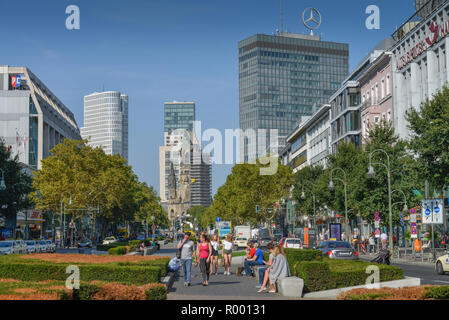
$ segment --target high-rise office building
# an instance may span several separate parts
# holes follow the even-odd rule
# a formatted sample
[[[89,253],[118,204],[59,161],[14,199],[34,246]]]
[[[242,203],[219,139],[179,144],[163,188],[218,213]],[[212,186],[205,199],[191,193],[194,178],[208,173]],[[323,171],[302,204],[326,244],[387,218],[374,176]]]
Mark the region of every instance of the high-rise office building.
[[[168,102],[164,103],[164,132],[170,133],[177,129],[185,129],[193,132],[193,124],[195,120],[195,102],[175,102]]]
[[[159,193],[162,203],[167,204],[169,197],[169,180],[172,164],[176,181],[179,182],[182,166],[181,161],[184,156],[184,162],[188,162],[190,180],[190,205],[193,206],[199,205],[207,207],[211,202],[211,171],[210,156],[201,152],[201,145],[197,140],[193,132],[193,128],[195,119],[195,102],[175,102],[164,102],[164,145],[159,148],[159,162],[160,172]],[[199,155],[202,156],[200,160]]]
[[[93,147],[102,147],[106,154],[114,155],[119,154],[128,161],[128,96],[114,91],[96,92],[84,97],[84,126],[81,130],[82,137],[89,140],[89,145]]]
[[[6,145],[11,148],[12,156],[18,156],[19,161],[34,170],[41,169],[41,161],[50,156],[50,150],[65,139],[81,139],[80,132],[73,113],[57,98],[43,82],[26,67],[0,66],[0,135],[5,141]]]
[[[267,129],[266,142],[270,141],[269,129],[278,129],[279,141],[279,150],[285,145],[285,139],[296,126],[302,116],[310,116],[321,107],[338,88],[349,72],[348,58],[349,54],[349,44],[321,41],[321,37],[298,34],[282,33],[278,35],[268,35],[258,34],[239,42],[239,116],[240,128],[244,131],[251,129]],[[261,156],[259,147],[249,139],[242,141],[240,153],[242,161],[247,162]]]

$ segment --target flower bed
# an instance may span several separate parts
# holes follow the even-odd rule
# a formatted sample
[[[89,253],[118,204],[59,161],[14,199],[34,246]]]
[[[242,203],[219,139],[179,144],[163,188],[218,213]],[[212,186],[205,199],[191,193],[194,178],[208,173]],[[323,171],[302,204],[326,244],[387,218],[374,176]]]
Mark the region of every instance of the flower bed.
[[[449,286],[421,286],[419,287],[389,288],[371,289],[357,289],[341,293],[337,298],[340,300],[449,300]]]
[[[109,282],[116,282],[131,285],[141,285],[149,283],[158,283],[161,277],[167,275],[167,268],[170,257],[114,256],[71,255],[62,255],[34,254],[32,255],[23,255],[18,256],[14,255],[0,258],[0,278],[11,279],[15,279],[25,281],[64,280],[67,278],[66,267],[70,265],[75,265],[79,267],[81,280],[86,281],[99,280]]]
[[[96,281],[88,282],[81,282],[80,289],[66,289],[64,281],[45,281],[39,282],[15,281],[4,281],[0,278],[0,300],[95,300],[166,300],[167,290],[165,285],[153,283],[140,286],[130,285],[125,285],[117,283],[108,283]]]

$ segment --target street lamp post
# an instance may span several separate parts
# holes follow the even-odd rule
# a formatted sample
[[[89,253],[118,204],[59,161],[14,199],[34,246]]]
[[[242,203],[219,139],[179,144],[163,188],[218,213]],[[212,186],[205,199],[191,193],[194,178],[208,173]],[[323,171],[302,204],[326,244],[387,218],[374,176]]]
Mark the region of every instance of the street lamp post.
[[[372,179],[375,175],[375,173],[373,165],[380,165],[385,167],[387,171],[388,185],[388,190],[389,212],[389,244],[391,251],[393,248],[393,238],[392,215],[392,202],[391,181],[390,158],[388,154],[385,150],[381,149],[377,149],[377,150],[372,151],[369,156],[369,161],[368,176]],[[387,158],[387,166],[383,163],[377,162],[379,163],[372,163],[372,156],[377,152],[381,152],[385,154]]]
[[[392,207],[397,204],[404,204],[403,211],[405,214],[408,211],[406,195],[405,194],[402,190],[398,189],[397,190],[393,190],[392,193],[393,195],[396,192],[402,193],[403,197],[404,197],[404,201],[396,202],[392,204]],[[403,235],[403,243],[405,242],[404,233]],[[398,258],[399,256],[399,251],[401,250],[398,250]],[[398,245],[399,243],[399,238],[398,240]],[[407,250],[406,246],[405,249],[406,250]],[[399,246],[400,248],[400,245]]]
[[[64,248],[65,242],[65,205],[63,205],[64,198],[63,198],[66,193],[70,195],[69,204],[70,205],[72,205],[72,201],[70,193],[69,193],[66,191],[61,194],[61,214],[62,222],[63,229],[61,233],[61,243],[63,248]]]
[[[352,234],[350,233],[349,226],[348,216],[347,197],[347,175],[345,171],[341,168],[337,167],[338,168],[333,168],[331,171],[331,177],[329,187],[329,188],[332,192],[335,188],[333,180],[341,181],[344,185],[345,205],[345,217],[346,231],[348,239],[352,238]],[[343,180],[339,178],[333,178],[333,172],[338,170],[342,172],[343,172],[344,180]]]
[[[312,188],[305,188],[312,194],[313,202],[313,212],[314,220],[313,227],[315,231],[315,235],[316,239],[318,239],[316,221],[316,198]],[[304,190],[304,185],[302,185],[302,190],[303,188],[301,195],[301,199],[305,200],[306,198],[306,196]]]

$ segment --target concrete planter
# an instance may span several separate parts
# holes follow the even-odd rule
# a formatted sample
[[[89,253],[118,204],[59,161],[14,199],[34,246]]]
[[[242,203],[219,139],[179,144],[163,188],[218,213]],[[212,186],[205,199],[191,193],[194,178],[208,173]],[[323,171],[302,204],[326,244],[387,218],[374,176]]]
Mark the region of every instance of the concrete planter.
[[[336,299],[339,294],[343,292],[349,291],[355,289],[367,289],[366,285],[359,286],[349,287],[323,291],[308,293],[304,295],[304,298],[311,299]],[[379,288],[398,288],[409,287],[420,286],[421,282],[420,278],[405,277],[405,279],[392,281],[384,282],[379,283]]]

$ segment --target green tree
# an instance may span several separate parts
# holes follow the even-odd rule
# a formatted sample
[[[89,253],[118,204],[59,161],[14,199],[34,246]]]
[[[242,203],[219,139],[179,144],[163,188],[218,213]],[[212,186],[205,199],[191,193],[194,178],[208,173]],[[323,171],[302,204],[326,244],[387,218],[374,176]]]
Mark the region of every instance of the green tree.
[[[449,140],[449,89],[447,85],[440,90],[430,99],[423,103],[420,108],[410,108],[406,113],[406,118],[410,132],[409,148],[413,151],[417,158],[422,178],[428,179],[431,184],[441,190],[445,186],[449,186],[449,154],[448,150]]]
[[[227,178],[225,184],[219,188],[212,204],[206,213],[209,217],[209,222],[211,217],[219,217],[224,221],[232,221],[233,225],[248,223],[268,223],[274,218],[275,212],[274,204],[281,199],[289,197],[291,187],[294,181],[291,167],[283,166],[278,160],[277,165],[277,170],[271,175],[261,175],[261,168],[267,167],[261,163],[266,163],[265,158],[264,161],[259,161],[255,164],[238,164],[233,167],[231,173]],[[259,205],[261,209],[258,215],[255,210],[256,205]]]
[[[7,150],[4,140],[0,138],[0,167],[4,172],[4,178],[6,186],[6,190],[0,190],[0,215],[5,216],[5,224],[6,228],[11,228],[15,232],[17,221],[17,212],[21,210],[29,208],[31,205],[30,201],[27,199],[27,195],[32,191],[32,178],[26,173],[22,164],[18,161],[18,157],[11,158],[11,154],[9,150]],[[3,173],[0,170],[0,180]]]

